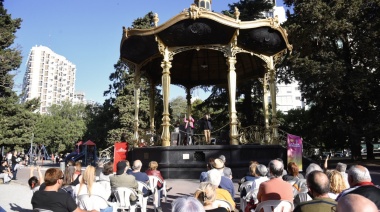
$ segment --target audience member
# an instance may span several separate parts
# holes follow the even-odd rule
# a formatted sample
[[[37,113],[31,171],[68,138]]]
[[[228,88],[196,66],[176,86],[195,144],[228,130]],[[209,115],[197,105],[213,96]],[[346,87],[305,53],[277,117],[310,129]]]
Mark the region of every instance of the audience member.
[[[75,195],[77,199],[78,206],[83,209],[87,207],[81,203],[83,202],[78,201],[78,197],[81,195],[88,194],[89,196],[94,195],[100,196],[101,197],[106,200],[108,199],[111,194],[111,193],[106,190],[101,184],[95,182],[95,171],[96,171],[95,167],[94,167],[90,165],[88,166],[87,166],[83,174],[80,184],[76,185],[75,190]],[[93,202],[92,206],[93,206],[92,210],[95,210],[104,212],[108,211],[112,211],[112,207],[108,206],[107,202],[101,201],[97,202]]]
[[[8,162],[5,160],[4,159],[1,163],[0,170],[0,178],[2,178],[3,179],[5,184],[8,184],[11,180],[13,176],[11,171],[8,165]]]
[[[337,164],[336,169],[342,176],[344,180],[345,184],[345,185],[348,189],[350,187],[348,181],[348,174],[346,172],[347,166],[348,165],[340,162],[338,163]]]
[[[164,179],[159,170],[157,170],[158,166],[158,163],[155,161],[151,161],[148,166],[149,166],[148,170],[146,170],[146,174],[149,176],[155,176],[162,180],[163,182],[164,180]],[[163,187],[163,184],[160,182],[157,183],[157,188],[160,189]]]
[[[372,183],[371,177],[369,172],[368,169],[363,166],[359,165],[354,165],[349,169],[348,174],[348,180],[350,187],[350,188],[345,190],[338,196],[336,200],[339,201],[340,198],[348,194],[358,194],[363,196],[369,199],[375,203],[378,208],[380,208],[380,188],[379,188]]]
[[[184,196],[186,197],[180,197],[174,200],[172,204],[172,212],[205,212],[205,210],[201,203],[196,199],[194,197],[188,196]]]
[[[225,176],[231,179],[233,178],[232,171],[230,168],[225,166],[226,162],[226,157],[224,155],[220,155],[218,158],[222,160],[224,164],[224,167],[223,172],[224,176]]]
[[[330,183],[328,178],[327,175],[320,171],[312,171],[312,172],[308,174],[307,181],[307,183],[309,190],[310,195],[313,197],[313,200],[300,203],[294,210],[294,212],[312,212],[327,211],[331,211],[332,207],[336,206],[336,202],[328,196],[329,189],[330,187]]]
[[[287,166],[287,170],[288,174],[282,177],[284,181],[296,181],[300,179],[304,179],[304,176],[300,173],[299,172],[299,168],[297,164],[293,162],[289,162]]]
[[[246,176],[241,179],[241,184],[239,185],[240,197],[240,198],[245,197],[248,191],[244,188],[246,187],[242,187],[242,183],[250,181],[252,182],[251,189],[252,187],[254,188],[256,187],[255,183],[255,179],[256,179],[258,175],[257,176],[256,171],[257,165],[255,164],[251,164],[250,166],[250,170],[249,175]]]
[[[250,190],[251,196],[247,197],[248,201],[249,199],[253,199],[256,205],[258,202],[257,196],[259,188],[261,184],[262,183],[268,181],[269,179],[267,176],[268,170],[266,166],[262,164],[258,164],[260,165],[257,165],[255,171],[257,176],[254,180],[254,186],[251,187],[251,192]]]
[[[216,191],[216,187],[211,184],[212,183],[206,182],[202,182],[197,190],[194,195],[196,199],[202,203],[205,210],[205,211],[212,212],[228,212],[228,210],[227,209],[216,204],[215,201],[217,197]]]
[[[117,164],[117,168],[116,175],[110,177],[111,188],[114,189],[118,188],[119,187],[127,187],[133,189],[137,192],[138,192],[138,184],[135,177],[132,175],[130,175],[126,174],[127,168],[128,168],[125,160],[123,161],[119,161]],[[137,196],[131,194],[130,199],[132,205],[136,204],[137,200]]]
[[[330,181],[330,191],[328,194],[330,198],[334,199],[344,190],[348,188],[348,187],[345,186],[345,183],[341,173],[336,170],[327,170],[326,173]]]
[[[40,166],[37,166],[37,171],[38,177],[34,176],[34,171],[35,167],[32,165],[30,168],[30,177],[28,181],[28,184],[33,193],[38,190],[39,190],[40,186],[44,181],[43,175],[42,175],[41,171]]]
[[[17,177],[18,167],[15,166],[17,165],[19,161],[17,160],[18,156],[17,155],[17,151],[15,150],[14,149],[11,160],[12,164],[12,166],[11,171],[13,172],[13,176],[12,180],[17,180]]]
[[[82,166],[81,161],[77,161],[76,163],[75,161],[75,167],[74,165],[75,171],[73,175],[73,179],[74,179],[72,183],[70,184],[74,186],[78,185],[81,181],[82,176],[81,171]]]
[[[271,178],[271,179],[267,181],[260,184],[257,196],[258,201],[261,202],[268,200],[287,200],[291,202],[293,201],[293,190],[292,185],[286,182],[282,179],[283,174],[284,166],[282,162],[276,159],[269,162],[269,171]]]
[[[130,162],[128,160],[124,160],[126,161],[127,169],[126,173],[129,174],[130,174],[134,171],[133,170],[130,165]]]
[[[215,187],[216,191],[216,198],[218,199],[225,200],[230,203],[233,208],[235,208],[235,203],[232,196],[231,195],[228,191],[224,189],[219,187],[221,182],[222,177],[225,177],[223,176],[222,176],[221,172],[215,169],[210,169],[212,170],[208,171],[208,182],[210,183]]]
[[[342,212],[377,212],[379,211],[377,207],[372,201],[361,195],[355,194],[348,194],[339,199],[337,206],[337,210],[335,211]]]
[[[39,208],[40,209],[44,209],[54,211],[61,211],[80,212],[85,211],[78,207],[76,203],[72,197],[68,194],[64,192],[58,192],[58,189],[61,187],[63,179],[63,172],[58,168],[49,168],[45,173],[44,180],[46,187],[43,191],[40,190],[35,192],[32,197],[31,202],[33,209]],[[95,211],[97,210],[92,210]]]
[[[309,164],[309,165],[306,170],[305,177],[306,179],[307,177],[307,175],[313,171],[322,171],[323,173],[323,170],[318,164],[313,163]]]
[[[75,170],[76,169],[72,166],[68,166],[67,168],[66,166],[64,173],[64,177],[61,189],[66,192],[70,194],[73,198],[75,197],[74,192],[73,186],[71,184],[73,181],[74,180],[73,177]]]
[[[214,166],[213,168],[219,171],[221,175],[221,181],[219,185],[219,187],[225,189],[231,194],[232,198],[234,198],[235,194],[234,186],[232,180],[224,175],[223,171],[224,169],[224,164],[222,160],[218,158],[217,157],[214,161]]]
[[[100,174],[101,173],[102,173],[104,166],[104,165],[103,161],[99,161],[98,163],[97,161],[97,164],[95,172],[96,180],[99,180]]]
[[[143,163],[139,160],[135,160],[132,167],[133,171],[130,174],[134,176],[135,177],[137,181],[143,182],[147,184],[149,183],[149,179],[148,175],[144,172],[141,172],[142,164]],[[142,192],[145,196],[150,195],[149,191],[144,187]]]
[[[209,158],[207,165],[206,163],[207,171],[201,172],[200,177],[200,182],[207,182],[208,178],[208,171],[212,169],[215,166],[214,161],[215,159],[213,158]]]
[[[110,179],[110,176],[114,175],[113,174],[113,162],[109,162],[105,164],[104,163],[103,169],[99,176],[99,180],[104,181],[108,181],[109,183]]]

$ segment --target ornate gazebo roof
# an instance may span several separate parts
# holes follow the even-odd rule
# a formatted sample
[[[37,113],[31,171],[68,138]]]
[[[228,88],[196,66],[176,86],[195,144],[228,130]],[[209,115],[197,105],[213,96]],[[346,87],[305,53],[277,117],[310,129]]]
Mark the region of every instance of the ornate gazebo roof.
[[[163,58],[162,50],[163,46],[169,48],[172,65],[170,69],[171,83],[190,88],[201,85],[227,85],[227,77],[228,67],[226,63],[226,58],[231,51],[236,53],[236,66],[237,82],[257,77],[263,77],[267,69],[266,56],[272,56],[279,57],[292,48],[288,41],[286,31],[279,24],[277,18],[272,18],[243,22],[238,19],[238,10],[233,18],[199,8],[194,4],[190,7],[163,24],[149,29],[124,29],[120,50],[121,59],[140,67],[142,72],[155,83],[160,84],[162,73],[161,63]]]

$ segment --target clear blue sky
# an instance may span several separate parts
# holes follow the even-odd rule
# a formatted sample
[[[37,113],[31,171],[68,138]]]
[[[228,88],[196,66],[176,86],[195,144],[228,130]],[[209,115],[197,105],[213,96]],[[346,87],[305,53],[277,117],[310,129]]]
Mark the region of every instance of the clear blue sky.
[[[36,45],[47,46],[56,53],[65,57],[77,66],[75,90],[86,93],[86,99],[102,103],[104,102],[103,92],[108,89],[110,82],[108,77],[114,70],[113,66],[119,58],[119,49],[123,26],[129,27],[136,18],[141,17],[151,11],[159,14],[159,26],[191,5],[194,0],[109,0],[105,1],[83,0],[4,0],[4,6],[13,17],[23,19],[21,27],[16,34],[15,46],[21,46],[23,61],[15,77],[16,91],[20,91],[22,82],[26,67],[26,62],[30,49]],[[228,9],[228,3],[238,2],[238,0],[213,0],[212,9],[216,12]],[[170,99],[186,95],[184,90],[176,86],[171,86]],[[192,94],[203,99],[207,98],[207,94],[199,89]],[[282,0],[277,0],[278,6],[282,4]]]

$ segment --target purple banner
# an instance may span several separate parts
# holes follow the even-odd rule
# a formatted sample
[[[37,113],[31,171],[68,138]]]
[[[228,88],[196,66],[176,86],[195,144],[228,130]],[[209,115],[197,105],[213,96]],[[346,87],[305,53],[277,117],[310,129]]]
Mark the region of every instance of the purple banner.
[[[288,163],[291,162],[293,162],[297,164],[300,171],[302,170],[302,153],[303,147],[302,142],[302,138],[298,136],[289,134],[287,136],[287,149]]]

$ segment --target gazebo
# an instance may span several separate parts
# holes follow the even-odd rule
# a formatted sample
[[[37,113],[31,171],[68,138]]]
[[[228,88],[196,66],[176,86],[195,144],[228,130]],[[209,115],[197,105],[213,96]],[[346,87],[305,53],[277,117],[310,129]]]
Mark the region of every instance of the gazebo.
[[[170,84],[180,85],[186,89],[188,106],[187,113],[191,116],[191,90],[198,86],[224,85],[228,87],[229,99],[230,145],[238,145],[238,128],[237,113],[235,105],[236,97],[236,86],[248,79],[261,78],[265,89],[264,99],[265,127],[265,143],[278,144],[278,139],[276,112],[276,76],[275,64],[282,60],[285,54],[289,53],[293,48],[288,41],[286,32],[280,25],[277,17],[251,21],[240,21],[239,12],[236,8],[233,18],[211,11],[211,0],[195,0],[191,6],[158,27],[158,14],[154,16],[155,26],[149,29],[128,29],[124,27],[120,48],[121,59],[126,62],[135,73],[135,100],[136,104],[134,122],[134,139],[138,141],[140,80],[142,75],[146,76],[151,84],[151,88],[161,84],[163,95],[163,119],[162,146],[170,146],[170,135],[169,128],[170,124],[169,109]],[[150,101],[150,128],[154,132],[154,92],[151,92]],[[268,95],[271,91],[272,119],[269,122]]]

